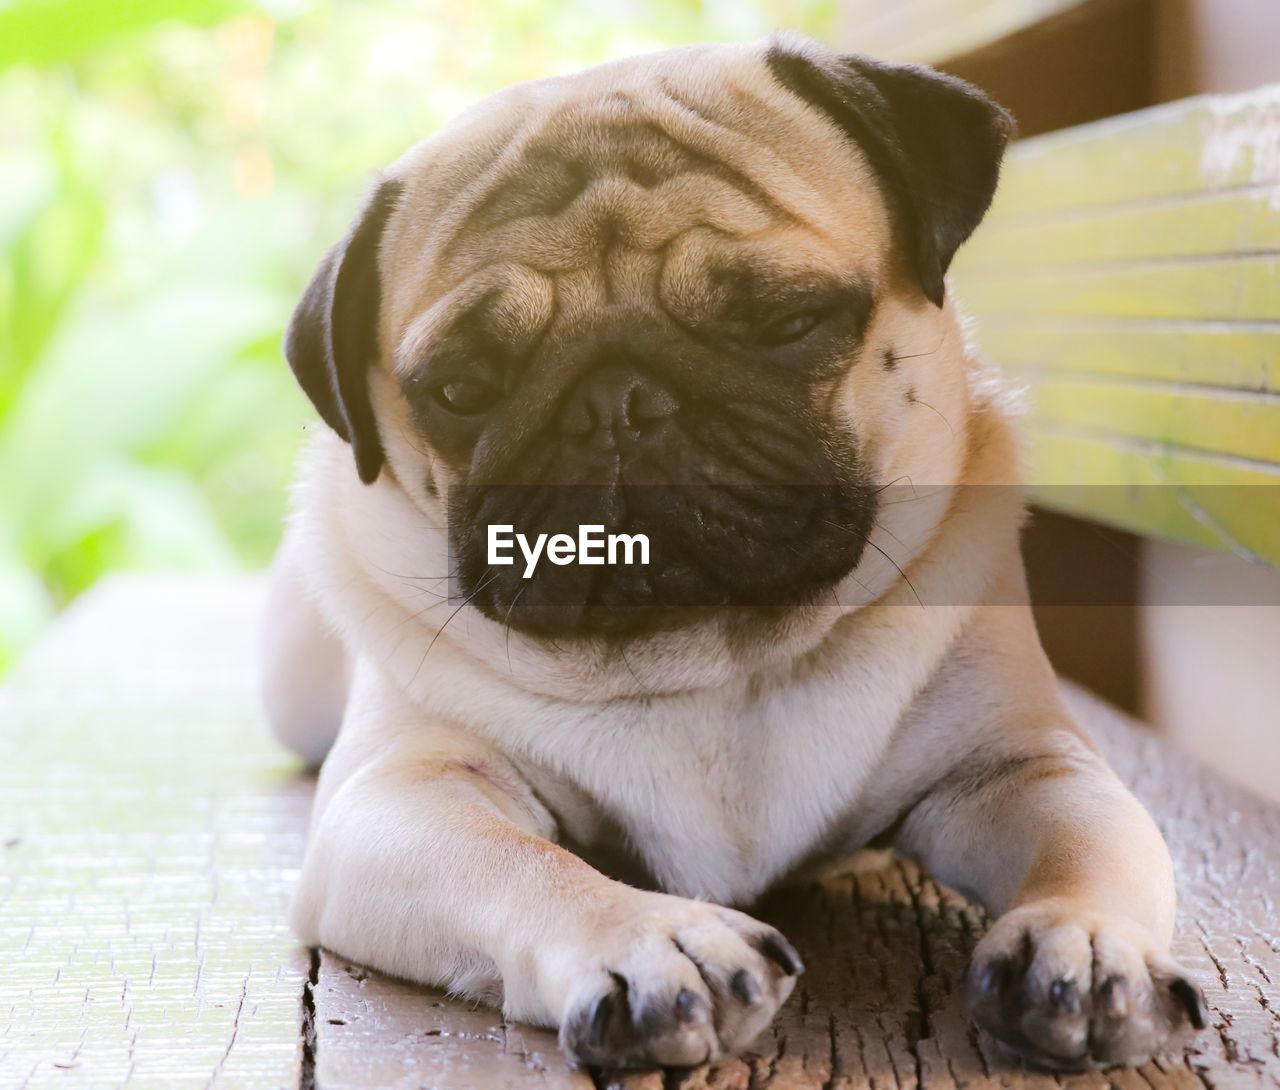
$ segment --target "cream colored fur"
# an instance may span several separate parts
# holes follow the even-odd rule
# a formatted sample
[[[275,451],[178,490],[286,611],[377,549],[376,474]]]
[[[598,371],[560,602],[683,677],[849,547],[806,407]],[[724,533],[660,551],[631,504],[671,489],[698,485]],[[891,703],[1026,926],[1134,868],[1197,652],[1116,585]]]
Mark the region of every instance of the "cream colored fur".
[[[1136,1061],[1156,1050],[1181,1019],[1162,989],[1179,971],[1167,959],[1175,905],[1169,856],[1149,817],[1112,775],[1062,704],[1027,608],[1018,548],[1017,449],[1005,397],[966,344],[951,304],[940,310],[918,296],[893,242],[890,217],[865,160],[834,126],[769,79],[757,46],[712,46],[658,54],[499,94],[402,158],[389,172],[407,187],[383,241],[382,365],[373,392],[389,466],[372,486],[359,482],[346,444],[324,429],[311,442],[273,581],[264,693],[280,738],[315,762],[343,723],[323,768],[291,922],[300,938],[396,975],[500,1002],[512,1018],[573,1027],[617,973],[646,1002],[670,1001],[683,987],[705,1002],[710,1017],[660,1028],[636,1048],[652,1063],[691,1063],[745,1046],[786,998],[794,980],[761,957],[764,926],[724,905],[745,905],[803,865],[853,851],[883,833],[942,880],[969,891],[998,918],[977,952],[970,991],[979,1020],[1040,1062]],[[463,303],[497,289],[514,330],[544,321],[554,291],[564,330],[603,305],[652,307],[655,281],[672,306],[698,308],[707,253],[729,245],[798,267],[857,271],[876,291],[876,317],[831,404],[891,492],[861,563],[826,604],[794,610],[783,623],[733,614],[632,642],[622,656],[601,641],[539,642],[447,599],[443,504],[457,473],[415,430],[391,376],[412,367]],[[580,118],[613,111],[624,121],[640,114],[751,180],[777,207],[713,178],[676,175],[655,189],[603,182],[560,217],[531,214],[477,228],[476,211],[533,140],[589,140]],[[616,294],[605,303],[591,240],[602,215],[620,216],[624,243],[606,258]],[[1014,1013],[1000,1006],[989,975],[1022,956],[1027,1001]],[[628,886],[595,868],[630,852],[663,893]],[[744,966],[762,990],[755,1002],[735,1002],[728,981]],[[1074,1011],[1055,982],[1067,980],[1084,999]],[[674,238],[672,258],[659,267],[653,248]],[[874,364],[891,348],[903,361],[891,371]],[[1123,975],[1124,996],[1105,982]]]

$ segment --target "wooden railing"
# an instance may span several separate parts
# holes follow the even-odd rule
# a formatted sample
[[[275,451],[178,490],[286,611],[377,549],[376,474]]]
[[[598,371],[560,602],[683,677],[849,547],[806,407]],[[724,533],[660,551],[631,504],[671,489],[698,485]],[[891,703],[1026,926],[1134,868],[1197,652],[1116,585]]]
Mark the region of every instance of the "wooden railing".
[[[1030,478],[1039,503],[1131,529],[1280,563],[1280,85],[1241,95],[1190,99],[1021,142],[1011,152],[992,214],[955,263],[955,283],[983,351],[1029,390]]]
[[[1076,8],[1084,7],[1095,0],[895,0],[846,0],[841,6],[842,19],[850,30],[846,36],[852,48],[890,60],[935,63],[975,51]]]

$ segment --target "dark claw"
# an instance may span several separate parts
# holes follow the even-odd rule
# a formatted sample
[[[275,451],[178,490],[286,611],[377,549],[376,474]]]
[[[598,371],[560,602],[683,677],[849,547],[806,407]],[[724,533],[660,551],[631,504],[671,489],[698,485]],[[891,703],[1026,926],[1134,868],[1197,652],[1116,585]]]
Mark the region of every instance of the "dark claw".
[[[1054,1008],[1061,1013],[1073,1015],[1081,1012],[1081,999],[1078,986],[1074,980],[1058,979],[1051,984],[1049,991],[1049,1001]]]
[[[591,1010],[586,1041],[588,1046],[593,1049],[598,1048],[603,1042],[605,1033],[613,1011],[615,993],[610,991],[597,998]]]
[[[1170,981],[1169,988],[1172,995],[1184,1009],[1191,1024],[1197,1030],[1203,1029],[1207,1023],[1207,1017],[1203,995],[1199,987],[1186,978],[1178,977]]]
[[[677,1019],[684,1024],[704,1024],[710,1019],[706,1004],[702,997],[686,988],[682,988],[676,997],[674,1006]]]
[[[797,976],[804,972],[804,964],[798,953],[788,940],[776,931],[760,939],[759,948],[761,953],[776,964],[788,975]]]
[[[730,989],[732,993],[739,1001],[748,1006],[755,1006],[760,1002],[762,997],[759,985],[746,969],[740,969],[730,978]]]
[[[1127,982],[1123,977],[1114,976],[1107,979],[1100,988],[1099,995],[1104,1012],[1108,1017],[1116,1019],[1123,1018],[1128,1015],[1130,1008],[1130,994]]]

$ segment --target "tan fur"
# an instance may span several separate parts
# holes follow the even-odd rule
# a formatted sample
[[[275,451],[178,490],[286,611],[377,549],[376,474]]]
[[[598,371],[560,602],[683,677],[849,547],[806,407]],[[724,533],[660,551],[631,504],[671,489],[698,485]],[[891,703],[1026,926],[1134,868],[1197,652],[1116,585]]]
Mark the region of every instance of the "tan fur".
[[[661,53],[503,92],[404,156],[389,172],[406,186],[382,245],[382,359],[372,392],[390,470],[363,486],[341,441],[325,433],[312,444],[277,572],[267,686],[283,736],[297,746],[299,710],[287,694],[312,690],[340,645],[351,677],[341,732],[323,768],[292,921],[300,937],[394,974],[499,1001],[510,1016],[573,1030],[619,974],[636,1002],[670,1005],[683,987],[706,1005],[707,1019],[670,1023],[588,1061],[692,1063],[745,1046],[789,994],[794,979],[760,953],[770,929],[717,903],[748,903],[827,846],[839,855],[890,829],[897,847],[1003,915],[978,949],[971,985],[976,1016],[1017,1050],[1049,1064],[1139,1059],[1158,1047],[1180,1019],[1160,990],[1178,970],[1166,959],[1175,902],[1169,857],[1149,818],[1105,766],[1063,706],[1026,606],[1018,547],[1017,452],[1003,396],[965,344],[953,308],[931,306],[911,281],[886,205],[865,158],[832,124],[772,81],[755,46],[711,46]],[[863,560],[826,603],[767,619],[734,613],[632,641],[623,657],[599,639],[549,646],[445,600],[444,500],[458,472],[415,431],[393,376],[414,368],[460,308],[490,295],[489,319],[515,337],[568,338],[603,310],[667,308],[692,316],[709,304],[708,260],[731,247],[761,265],[860,278],[878,302],[861,350],[824,402],[899,501],[884,507]],[[989,970],[1024,956],[1031,942],[1024,1004],[1012,1013],[991,997]],[[589,865],[627,853],[666,893],[639,891]],[[1100,973],[1128,974],[1129,1004],[1122,1016],[1107,1005]],[[1083,1015],[1054,1009],[1048,990],[1067,979],[1084,995]],[[590,164],[585,184],[538,154],[547,147]],[[756,1002],[736,1001],[728,982],[743,967],[760,985]]]

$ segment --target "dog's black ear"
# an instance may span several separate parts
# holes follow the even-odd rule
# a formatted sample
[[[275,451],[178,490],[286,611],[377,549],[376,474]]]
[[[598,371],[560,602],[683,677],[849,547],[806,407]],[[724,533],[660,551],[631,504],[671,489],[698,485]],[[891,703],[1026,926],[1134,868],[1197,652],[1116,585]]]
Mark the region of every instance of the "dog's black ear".
[[[383,230],[402,188],[397,180],[383,180],[373,190],[344,240],[330,250],[321,262],[293,314],[285,338],[284,352],[297,380],[326,423],[351,445],[361,480],[369,484],[377,478],[385,457],[371,405],[367,372],[378,356],[378,320],[380,289],[377,256]]]
[[[943,305],[944,277],[955,252],[981,221],[994,194],[1003,152],[1013,128],[1012,117],[973,85],[924,67],[886,64],[856,55],[838,55],[775,43],[765,56],[772,73],[784,86],[833,118],[860,146],[882,178],[908,232],[922,291],[935,305]]]

